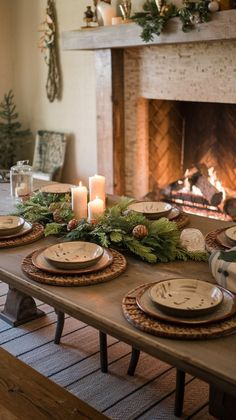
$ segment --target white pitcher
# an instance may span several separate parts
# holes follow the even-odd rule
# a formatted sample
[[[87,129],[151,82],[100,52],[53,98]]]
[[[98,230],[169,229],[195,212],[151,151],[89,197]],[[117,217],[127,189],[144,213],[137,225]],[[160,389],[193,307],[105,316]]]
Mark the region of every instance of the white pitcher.
[[[97,4],[97,9],[98,21],[99,25],[102,25],[107,26],[112,25],[112,17],[115,17],[116,15],[116,8],[112,5],[111,5],[109,0],[99,0]]]

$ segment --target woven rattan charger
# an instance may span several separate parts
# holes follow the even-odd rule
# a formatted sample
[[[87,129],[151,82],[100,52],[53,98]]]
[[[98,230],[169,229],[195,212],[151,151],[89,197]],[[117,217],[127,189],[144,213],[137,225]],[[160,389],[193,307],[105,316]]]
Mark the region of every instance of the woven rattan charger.
[[[109,250],[112,254],[113,258],[112,264],[102,270],[97,272],[79,275],[59,275],[48,273],[35,267],[32,261],[32,253],[25,258],[22,263],[22,269],[25,274],[31,279],[37,282],[44,284],[60,286],[84,286],[93,285],[105,282],[115,278],[119,276],[125,270],[127,265],[126,259],[120,252],[113,250]]]
[[[178,228],[181,229],[186,226],[189,222],[189,217],[186,213],[182,212],[180,212],[180,214],[175,218],[170,221],[175,222]]]
[[[212,252],[214,250],[226,250],[225,246],[222,245],[217,239],[218,235],[226,230],[226,228],[221,228],[223,229],[217,229],[208,233],[205,238],[206,248],[208,252]]]
[[[5,239],[0,240],[0,248],[8,248],[13,247],[26,245],[34,242],[43,237],[44,232],[44,228],[41,224],[37,223],[34,223],[32,229],[29,233],[25,233],[24,235],[17,237]]]
[[[133,326],[142,331],[161,337],[179,339],[198,340],[215,338],[230,334],[236,331],[236,315],[235,315],[228,319],[207,325],[197,326],[187,326],[174,324],[157,320],[143,312],[137,305],[136,298],[143,288],[148,286],[147,284],[137,287],[131,291],[123,298],[122,305],[123,312],[125,317]]]

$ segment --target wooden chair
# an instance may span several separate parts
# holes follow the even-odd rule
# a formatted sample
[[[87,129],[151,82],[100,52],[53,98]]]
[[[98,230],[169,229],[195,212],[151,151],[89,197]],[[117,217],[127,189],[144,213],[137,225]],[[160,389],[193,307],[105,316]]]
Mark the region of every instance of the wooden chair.
[[[183,407],[184,398],[185,376],[185,372],[176,368],[176,382],[175,403],[174,412],[175,416],[180,417],[182,413]],[[99,331],[100,360],[100,368],[103,373],[108,373],[108,365],[107,342],[107,335],[101,331]],[[57,311],[57,326],[54,341],[55,344],[60,344],[60,341],[64,325],[65,316],[64,312]],[[140,356],[140,350],[136,349],[132,346],[132,350],[130,362],[127,373],[131,376],[133,376]]]
[[[185,372],[179,369],[176,369],[176,384],[175,399],[174,414],[176,417],[180,417],[182,415],[184,399],[185,377]],[[132,346],[132,350],[130,362],[127,373],[129,374],[127,375],[133,376],[135,372],[136,367],[138,363],[140,355],[140,350],[136,349]]]
[[[39,130],[37,133],[36,138],[34,154],[33,163],[33,177],[37,179],[53,181],[60,181],[64,162],[66,147],[66,137],[64,133],[49,131]]]

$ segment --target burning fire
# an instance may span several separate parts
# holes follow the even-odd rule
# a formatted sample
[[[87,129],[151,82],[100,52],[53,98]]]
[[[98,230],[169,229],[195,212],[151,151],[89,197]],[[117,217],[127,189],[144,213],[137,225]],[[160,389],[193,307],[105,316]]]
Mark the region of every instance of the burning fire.
[[[177,181],[179,188],[177,188],[176,192],[172,191],[172,200],[177,204],[181,205],[182,209],[186,212],[203,216],[224,220],[231,220],[223,211],[223,204],[226,197],[226,191],[217,177],[216,172],[212,166],[204,172],[207,179],[212,186],[216,188],[217,191],[222,193],[222,199],[221,203],[217,206],[212,205],[204,203],[204,196],[200,189],[190,181],[195,173],[196,175],[196,168],[186,170],[182,179]]]
[[[226,196],[226,192],[224,188],[219,180],[216,175],[216,173],[213,167],[212,167],[208,169],[209,176],[208,177],[210,183],[217,188],[218,191],[222,192],[223,196],[223,201],[225,200]]]
[[[204,196],[203,195],[201,191],[197,186],[193,185],[191,186],[189,179],[190,179],[192,175],[192,171],[189,169],[185,170],[182,192],[187,192],[191,191],[194,195]],[[226,192],[219,179],[217,178],[215,170],[212,166],[211,168],[208,168],[208,179],[211,184],[220,192],[222,192],[223,196],[223,200],[225,200],[226,196]]]

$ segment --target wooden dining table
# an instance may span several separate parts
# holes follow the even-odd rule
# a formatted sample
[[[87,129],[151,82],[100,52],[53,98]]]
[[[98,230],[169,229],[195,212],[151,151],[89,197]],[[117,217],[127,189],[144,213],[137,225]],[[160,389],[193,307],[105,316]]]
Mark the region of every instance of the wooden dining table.
[[[131,256],[126,256],[128,264],[126,271],[116,278],[104,283],[90,286],[76,287],[64,287],[41,284],[29,279],[23,272],[21,268],[22,260],[33,251],[58,241],[55,237],[47,237],[27,245],[10,248],[0,249],[0,280],[6,283],[13,289],[17,289],[22,293],[36,298],[73,317],[101,331],[129,344],[139,350],[143,351],[172,365],[179,369],[194,375],[202,379],[236,398],[236,334],[213,339],[191,340],[184,340],[158,337],[137,329],[126,320],[122,311],[122,300],[129,291],[141,285],[170,278],[181,277],[189,277],[196,278],[206,281],[215,282],[210,272],[208,262],[178,261],[166,263],[149,264]],[[189,227],[194,227],[200,229],[204,235],[208,232],[218,228],[230,225],[230,223],[198,216],[190,215]],[[0,213],[9,211],[11,200],[9,196],[9,185],[3,184],[0,188]]]

